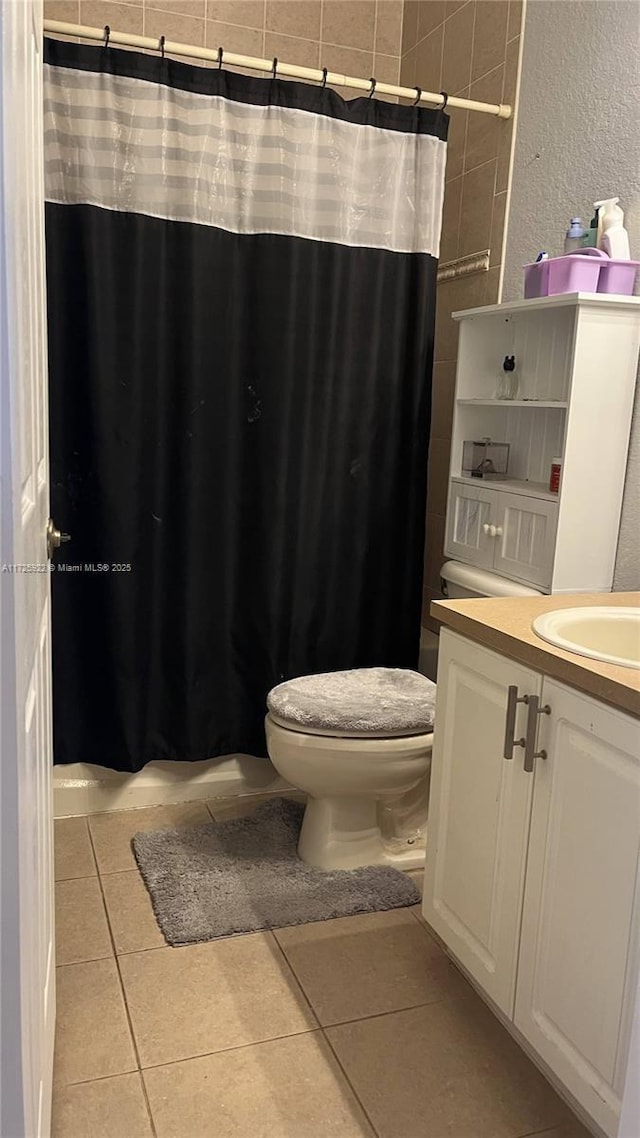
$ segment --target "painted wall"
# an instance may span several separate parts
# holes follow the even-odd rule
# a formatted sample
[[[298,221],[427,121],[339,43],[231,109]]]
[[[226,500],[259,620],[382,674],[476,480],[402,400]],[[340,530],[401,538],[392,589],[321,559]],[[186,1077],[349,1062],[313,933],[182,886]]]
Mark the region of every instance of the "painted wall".
[[[374,75],[379,81],[398,82],[403,5],[402,0],[243,0],[127,0],[126,4],[114,0],[44,0],[45,17],[96,26],[108,25],[120,31],[167,39],[183,43],[269,58],[276,56],[283,61],[313,67],[325,67],[341,73],[367,77]],[[347,97],[354,98],[354,91],[349,91]]]
[[[572,214],[590,218],[593,201],[619,193],[624,208],[634,256],[640,260],[640,134],[638,130],[638,83],[640,75],[640,15],[635,0],[600,0],[596,3],[571,0],[529,0],[526,7],[518,124],[514,160],[502,299],[506,301],[522,297],[522,266],[544,248],[551,255],[561,253],[565,229]],[[640,589],[640,383],[636,399],[614,584],[616,590]]]

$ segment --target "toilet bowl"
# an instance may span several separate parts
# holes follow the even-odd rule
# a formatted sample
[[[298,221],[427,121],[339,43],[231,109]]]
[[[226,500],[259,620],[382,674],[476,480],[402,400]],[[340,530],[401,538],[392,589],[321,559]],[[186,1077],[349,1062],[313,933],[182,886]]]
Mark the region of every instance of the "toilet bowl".
[[[421,815],[422,831],[426,823],[428,783],[433,735],[435,684],[420,674],[406,670],[374,668],[301,677],[277,686],[269,693],[266,732],[268,752],[273,765],[285,779],[308,795],[297,853],[308,864],[325,869],[346,869],[366,865],[389,865],[408,870],[424,865],[424,845],[414,827],[403,840],[385,840],[379,823],[384,810],[388,830],[389,812],[401,815],[403,795],[412,796],[422,782],[424,786],[424,808]]]

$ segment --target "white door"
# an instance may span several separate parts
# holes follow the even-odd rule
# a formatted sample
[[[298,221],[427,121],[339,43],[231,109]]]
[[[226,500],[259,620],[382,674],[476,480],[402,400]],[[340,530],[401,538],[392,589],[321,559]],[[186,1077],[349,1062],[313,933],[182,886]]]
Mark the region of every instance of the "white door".
[[[50,652],[50,586],[45,537],[49,501],[47,437],[44,200],[42,158],[42,4],[36,0],[21,0],[0,5],[0,150],[0,463],[1,485],[0,659],[1,679],[0,782],[0,1027],[0,1134],[9,1138],[45,1138],[49,1134],[55,1010],[55,984],[53,919],[51,772],[52,758]]]
[[[453,479],[450,483],[445,552],[447,556],[464,561],[483,568],[491,569],[493,565],[494,543],[490,535],[490,524],[497,521],[497,510],[498,494],[480,485],[476,486]]]
[[[548,754],[546,761],[537,760],[515,1017],[516,1025],[565,1086],[611,1138],[617,1135],[640,955],[640,722],[546,678],[542,698],[551,708],[551,716],[540,716],[539,744]]]
[[[540,693],[541,676],[444,629],[440,637],[435,735],[432,768],[423,914],[461,963],[509,1018],[513,1015],[517,959],[533,781],[533,775],[524,771],[523,747],[514,747],[512,760],[504,757],[509,685],[517,685],[517,698]],[[515,706],[515,738],[525,736],[528,708],[522,703]]]
[[[530,584],[550,588],[553,565],[558,506],[556,502],[519,494],[499,493],[498,518],[494,540],[493,569],[496,574],[525,581]]]

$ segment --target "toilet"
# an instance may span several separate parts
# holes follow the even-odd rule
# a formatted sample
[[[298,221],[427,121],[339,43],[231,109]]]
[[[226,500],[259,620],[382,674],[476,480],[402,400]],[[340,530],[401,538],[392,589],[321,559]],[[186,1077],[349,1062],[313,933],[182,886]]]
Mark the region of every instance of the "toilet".
[[[297,854],[306,863],[324,869],[346,869],[366,865],[388,865],[407,870],[424,866],[429,777],[435,712],[436,683],[420,673],[402,669],[372,668],[297,677],[273,688],[267,698],[266,736],[269,756],[276,770],[292,785],[308,794]],[[541,595],[540,591],[468,565],[448,560],[441,569],[443,595],[449,599]]]
[[[266,737],[269,756],[276,770],[290,783],[308,795],[298,846],[300,859],[321,869],[348,869],[366,865],[389,865],[408,870],[424,865],[424,849],[409,826],[407,841],[383,837],[384,822],[396,813],[404,822],[414,803],[424,830],[435,711],[435,684],[420,673],[402,669],[369,668],[299,677],[276,686],[267,697]]]

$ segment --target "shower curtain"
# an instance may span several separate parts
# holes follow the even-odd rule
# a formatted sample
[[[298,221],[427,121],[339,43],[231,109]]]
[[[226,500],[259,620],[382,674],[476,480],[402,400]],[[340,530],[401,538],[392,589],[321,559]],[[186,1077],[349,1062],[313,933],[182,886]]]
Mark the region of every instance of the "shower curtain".
[[[436,271],[443,195],[447,117],[434,111],[361,98],[349,102],[321,87],[194,66],[132,52],[48,40],[46,44],[45,167],[50,380],[52,516],[71,536],[52,572],[55,757],[58,763],[91,762],[129,772],[152,760],[199,760],[240,752],[264,756],[264,700],[269,687],[298,674],[373,665],[415,667],[418,658]]]

